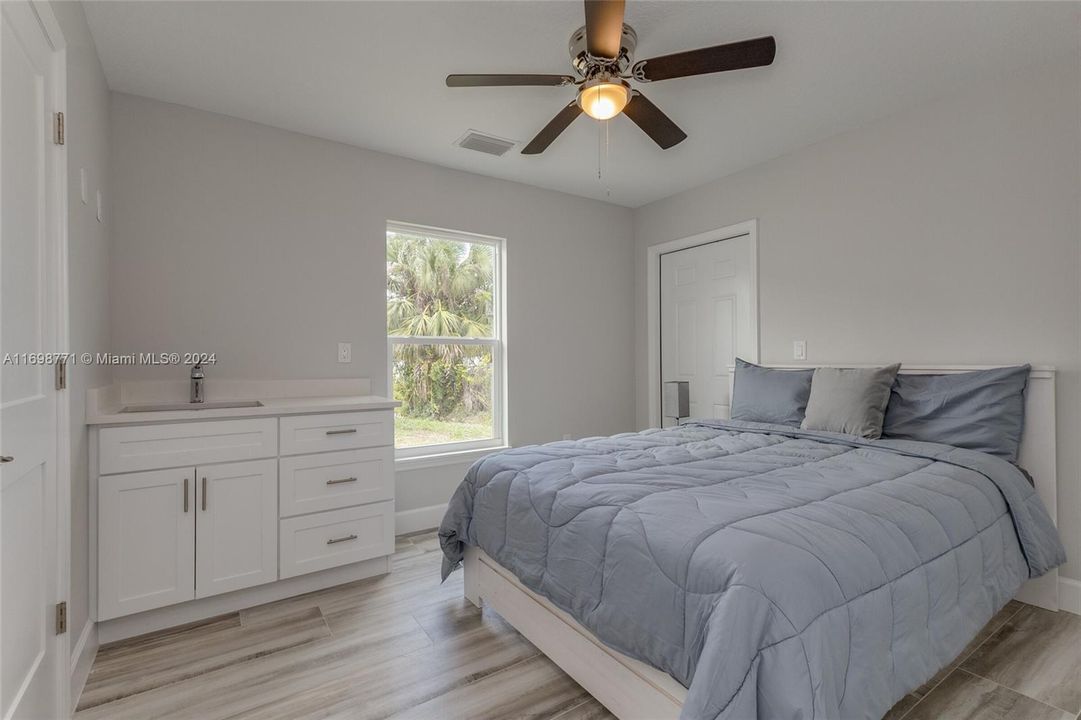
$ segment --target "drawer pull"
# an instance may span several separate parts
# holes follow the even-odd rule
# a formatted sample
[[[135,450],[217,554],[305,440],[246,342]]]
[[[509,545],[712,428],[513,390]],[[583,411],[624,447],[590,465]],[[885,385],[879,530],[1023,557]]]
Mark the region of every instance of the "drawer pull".
[[[357,432],[357,428],[351,428],[347,429],[343,429],[333,430],[326,431],[326,435],[330,436],[335,435],[353,434]]]
[[[355,534],[351,534],[343,537],[328,539],[326,542],[327,545],[330,545],[343,542],[355,540],[359,537]]]
[[[357,477],[349,477],[347,478],[335,479],[327,480],[326,482],[327,486],[332,485],[347,483],[357,482]]]
[[[202,492],[201,496],[202,506],[202,510],[205,511],[207,510],[207,478],[205,475],[202,479]]]
[[[186,513],[189,511],[189,479],[185,476],[183,486],[184,490],[183,505],[183,512]]]

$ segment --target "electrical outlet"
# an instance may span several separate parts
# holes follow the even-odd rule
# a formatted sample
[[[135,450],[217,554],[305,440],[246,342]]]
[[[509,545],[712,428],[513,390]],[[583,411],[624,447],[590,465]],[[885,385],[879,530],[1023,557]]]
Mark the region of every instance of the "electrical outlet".
[[[351,363],[351,343],[341,342],[338,345],[338,363]]]
[[[807,348],[806,341],[802,340],[795,340],[793,343],[793,359],[800,361],[807,359]]]

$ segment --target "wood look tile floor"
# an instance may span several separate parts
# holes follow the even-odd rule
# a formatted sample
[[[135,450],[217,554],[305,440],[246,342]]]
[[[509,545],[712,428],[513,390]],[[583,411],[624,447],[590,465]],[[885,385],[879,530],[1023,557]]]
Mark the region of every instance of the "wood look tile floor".
[[[462,598],[461,572],[440,584],[438,543],[432,533],[398,537],[393,573],[253,608],[186,626],[101,647],[79,702],[77,720],[174,718],[178,720],[332,718],[354,719],[547,718],[562,720],[604,720],[614,717],[490,609],[478,610]],[[1013,601],[996,616],[953,663],[900,701],[886,716],[889,720],[933,720],[945,717],[972,720],[1081,720],[1081,616],[1049,612]]]

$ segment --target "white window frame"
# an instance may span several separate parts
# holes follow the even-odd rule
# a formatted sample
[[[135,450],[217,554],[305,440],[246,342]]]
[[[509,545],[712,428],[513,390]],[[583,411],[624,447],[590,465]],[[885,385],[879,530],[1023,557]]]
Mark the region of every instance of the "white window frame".
[[[486,346],[492,349],[492,438],[486,439],[402,448],[395,447],[395,457],[399,460],[416,460],[446,456],[452,461],[461,458],[466,454],[508,446],[506,402],[506,383],[505,320],[506,288],[504,283],[506,263],[506,243],[504,238],[388,220],[385,232],[417,235],[457,242],[490,245],[494,250],[493,287],[494,292],[492,326],[493,334],[492,338],[403,336],[387,335],[387,379],[388,395],[393,396],[393,361],[395,344],[429,345],[434,344]]]

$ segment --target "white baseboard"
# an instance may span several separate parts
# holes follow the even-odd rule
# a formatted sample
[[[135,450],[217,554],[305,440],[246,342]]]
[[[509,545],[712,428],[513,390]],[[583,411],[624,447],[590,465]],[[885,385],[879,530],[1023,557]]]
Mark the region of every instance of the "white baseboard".
[[[447,509],[448,503],[441,504],[397,512],[395,518],[395,532],[399,535],[403,535],[438,528]]]
[[[289,578],[258,586],[99,622],[97,630],[100,643],[108,643],[172,627],[183,625],[262,604],[390,572],[390,555],[351,564]]]
[[[83,628],[73,648],[70,660],[70,699],[71,707],[68,714],[73,714],[89,675],[96,655],[99,643],[96,623],[88,619]]]
[[[1081,615],[1081,581],[1059,576],[1059,597],[1060,609],[1076,614]]]

